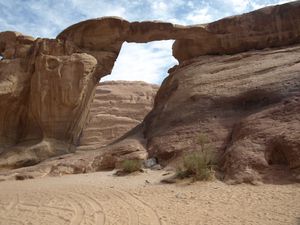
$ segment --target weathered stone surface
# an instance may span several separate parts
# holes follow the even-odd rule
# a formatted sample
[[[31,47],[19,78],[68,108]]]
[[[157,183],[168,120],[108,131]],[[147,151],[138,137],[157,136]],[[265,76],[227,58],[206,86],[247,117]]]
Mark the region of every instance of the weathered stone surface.
[[[24,127],[21,122],[25,120],[28,109],[28,103],[30,88],[29,82],[30,84],[31,75],[27,68],[28,58],[25,58],[29,53],[34,39],[30,37],[24,36],[20,33],[7,31],[9,32],[0,32],[0,54],[3,58],[0,62],[0,154],[7,148],[15,145],[23,134],[24,130]]]
[[[33,42],[28,38],[22,35],[11,32],[5,32],[0,35],[1,39],[0,43],[5,44],[0,53],[5,57],[0,61],[0,77],[1,81],[0,98],[1,103],[0,116],[1,125],[0,126],[0,167],[13,167],[26,166],[38,163],[42,160],[52,156],[63,154],[74,151],[81,131],[85,123],[88,112],[88,106],[92,99],[95,87],[96,81],[94,73],[97,62],[95,58],[85,53],[72,53],[74,49],[71,44],[57,40],[39,39]],[[28,51],[18,54],[18,49],[25,44]]]
[[[83,130],[77,150],[94,150],[104,146],[116,140],[142,122],[147,113],[152,109],[154,98],[158,89],[158,86],[142,82],[112,81],[107,82],[102,82],[97,86],[94,99],[91,105],[89,118],[86,125]]]
[[[223,167],[226,175],[225,179],[233,179],[239,182],[250,182],[259,179],[263,179],[268,182],[274,182],[279,181],[284,176],[289,176],[289,169],[294,170],[296,175],[300,171],[300,97],[299,95],[293,98],[289,98],[271,106],[264,110],[250,115],[235,125],[229,145],[225,151]]]
[[[268,174],[260,174],[272,169],[273,165],[268,165],[268,160],[265,156],[271,147],[273,142],[279,138],[283,139],[277,146],[285,146],[286,150],[281,150],[285,156],[287,166],[291,169],[299,168],[300,159],[298,156],[300,151],[298,140],[300,131],[299,108],[299,101],[291,99],[300,94],[300,65],[299,61],[300,45],[287,48],[259,51],[252,51],[231,56],[202,56],[191,61],[187,64],[174,68],[170,75],[166,78],[158,92],[155,101],[154,108],[145,119],[144,132],[147,142],[147,149],[150,157],[157,157],[160,163],[167,163],[179,157],[185,152],[194,150],[197,137],[200,133],[206,134],[215,146],[219,156],[223,158],[222,165],[228,179],[234,177],[246,181],[247,173],[246,169],[252,168],[257,174],[257,179],[267,178]],[[255,165],[263,165],[268,169],[261,170]],[[285,100],[294,102],[291,104],[284,105]]]
[[[147,159],[148,155],[147,149],[146,147],[147,141],[144,137],[142,133],[142,127],[143,126],[139,125],[120,139],[114,143],[110,145],[105,146],[102,150],[102,154],[97,157],[95,157],[94,161],[94,165],[98,165],[96,168],[103,170],[116,168],[120,167],[122,162],[127,159],[136,159],[143,160]]]
[[[74,53],[70,55],[49,55],[41,52],[35,59],[35,71],[32,76],[31,80],[30,105],[30,112],[38,125],[44,138],[52,138],[60,140],[67,140],[74,144],[77,141],[86,118],[88,110],[87,104],[90,102],[94,92],[95,82],[93,75],[95,67],[97,62],[95,58],[85,53]]]
[[[29,36],[25,36],[17,32],[7,31],[5,32],[0,32],[0,56],[1,56],[7,59],[20,58],[26,57],[28,54],[32,44],[33,44],[34,40],[35,39]]]
[[[11,146],[17,143],[19,138],[23,134],[23,129],[19,127],[20,123],[27,116],[23,115],[27,112],[27,104],[29,96],[28,95],[30,88],[29,81],[30,83],[30,73],[28,73],[22,65],[24,63],[24,59],[16,59],[12,60],[9,59],[5,60],[1,60],[0,63],[0,154],[6,148]]]
[[[254,49],[262,49],[272,47],[276,47],[299,43],[300,31],[299,25],[300,23],[300,1],[296,1],[282,5],[268,7],[237,16],[225,18],[215,22],[203,25],[204,29],[207,31],[206,35],[199,35],[199,37],[191,39],[188,38],[176,40],[173,46],[173,55],[181,62],[201,55],[214,54],[230,54],[242,52]]]

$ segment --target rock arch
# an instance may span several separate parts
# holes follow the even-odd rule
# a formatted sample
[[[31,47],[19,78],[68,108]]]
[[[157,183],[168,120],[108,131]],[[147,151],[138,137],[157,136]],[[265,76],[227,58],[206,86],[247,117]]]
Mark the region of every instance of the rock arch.
[[[254,49],[261,49],[269,47],[276,47],[299,43],[300,31],[298,25],[300,21],[299,15],[300,1],[272,7],[268,7],[238,16],[225,18],[215,22],[207,24],[190,26],[183,26],[159,21],[129,22],[119,17],[105,17],[98,19],[92,19],[75,24],[69,27],[60,33],[56,38],[66,41],[70,41],[83,51],[93,55],[98,61],[99,65],[98,69],[100,77],[110,74],[111,70],[124,41],[128,42],[143,43],[162,40],[176,40],[173,46],[173,55],[180,63],[202,55],[228,54],[232,54]]]
[[[96,85],[102,77],[110,74],[123,42],[134,42],[143,43],[158,40],[174,39],[173,54],[180,64],[199,56],[217,54],[231,54],[256,49],[294,44],[300,42],[300,1],[279,6],[269,7],[249,13],[238,16],[226,18],[209,24],[192,26],[182,26],[157,21],[137,22],[129,22],[120,18],[110,17],[88,20],[74,25],[61,32],[56,39],[34,39],[16,32],[0,32],[0,54],[4,58],[0,63],[0,152],[1,156],[0,167],[34,164],[51,156],[67,153],[73,151],[85,122]],[[19,152],[18,158],[13,154]]]

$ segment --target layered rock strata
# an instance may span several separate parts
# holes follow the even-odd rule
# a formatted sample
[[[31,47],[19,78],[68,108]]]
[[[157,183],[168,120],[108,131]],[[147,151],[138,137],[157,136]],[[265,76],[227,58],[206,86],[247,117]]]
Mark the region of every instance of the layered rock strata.
[[[147,113],[152,109],[155,96],[159,86],[136,81],[137,82],[119,81],[108,81],[106,82],[102,82],[97,86],[94,99],[91,105],[89,118],[82,132],[80,140],[80,144],[77,148],[77,150],[96,150],[113,142],[142,122]]]
[[[195,137],[200,133],[206,133],[215,147],[225,179],[235,179],[242,182],[257,179],[268,179],[268,175],[277,168],[286,168],[293,171],[299,169],[299,133],[300,128],[297,110],[299,105],[299,51],[300,33],[300,0],[278,6],[269,7],[238,16],[226,18],[209,24],[192,26],[182,26],[161,22],[131,22],[118,18],[104,18],[85,21],[74,25],[61,32],[56,39],[34,39],[15,32],[0,32],[0,54],[3,58],[0,63],[0,141],[0,167],[15,167],[31,165],[52,156],[72,152],[80,142],[80,135],[85,124],[96,87],[101,77],[110,74],[121,47],[125,41],[142,43],[157,40],[174,39],[173,54],[179,61],[179,65],[169,70],[170,74],[163,83],[156,97],[153,109],[144,122],[112,144],[107,146],[93,156],[93,168],[101,168],[104,163],[113,168],[121,159],[131,157],[144,158],[148,155],[155,157],[163,164],[177,158],[184,152],[196,148]]]

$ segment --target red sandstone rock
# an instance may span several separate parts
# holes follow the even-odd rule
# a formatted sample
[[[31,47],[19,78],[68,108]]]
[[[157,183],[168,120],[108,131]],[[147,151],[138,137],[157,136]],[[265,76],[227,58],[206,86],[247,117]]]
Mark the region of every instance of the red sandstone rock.
[[[250,179],[247,171],[249,167],[255,175],[256,179],[267,179],[273,168],[273,164],[268,164],[269,159],[265,157],[272,148],[286,148],[282,153],[286,166],[292,170],[299,168],[300,159],[299,154],[300,150],[298,141],[300,132],[299,101],[294,100],[300,93],[300,65],[299,61],[300,45],[296,46],[270,50],[258,51],[252,51],[231,56],[204,56],[194,59],[188,64],[177,67],[164,81],[156,96],[153,110],[146,116],[144,133],[147,140],[147,149],[150,157],[157,157],[160,163],[168,164],[186,152],[195,150],[195,142],[200,132],[206,134],[216,148],[218,155],[222,159],[221,163],[226,175],[226,179],[234,178],[244,181]],[[279,139],[283,140],[278,144],[271,144]],[[293,103],[285,105],[285,101],[292,101]],[[269,174],[261,174],[269,170]]]
[[[15,167],[32,165],[50,157],[74,151],[86,122],[89,110],[99,78],[110,74],[123,42],[147,42],[157,40],[175,39],[173,54],[181,63],[172,69],[160,88],[155,100],[154,108],[141,124],[111,144],[94,151],[65,156],[63,163],[58,159],[49,160],[42,164],[48,172],[55,174],[61,171],[84,172],[117,166],[120,161],[127,158],[157,157],[160,163],[166,164],[180,158],[184,152],[194,150],[196,137],[201,133],[207,134],[216,148],[224,174],[225,179],[234,179],[241,182],[251,182],[258,178],[270,182],[270,176],[280,168],[290,174],[299,172],[299,115],[300,69],[299,64],[300,20],[300,1],[277,6],[269,7],[249,13],[220,20],[206,25],[190,26],[180,26],[162,22],[129,22],[119,18],[106,18],[89,20],[73,25],[65,30],[55,39],[34,39],[15,32],[0,32],[0,54],[3,58],[0,63],[0,167]],[[102,143],[107,143],[120,135],[113,135]]]

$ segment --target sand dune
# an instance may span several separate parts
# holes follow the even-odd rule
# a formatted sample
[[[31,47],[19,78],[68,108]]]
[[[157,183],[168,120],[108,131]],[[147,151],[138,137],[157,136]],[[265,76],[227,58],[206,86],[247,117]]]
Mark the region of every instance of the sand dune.
[[[144,174],[121,177],[114,177],[111,172],[105,172],[57,177],[46,177],[39,179],[20,181],[6,181],[0,183],[0,225],[25,224],[32,225],[49,224],[53,225],[68,224],[72,225],[97,224],[126,225],[145,224],[173,224],[183,225],[198,224],[220,225],[225,224],[259,224],[266,225],[299,224],[300,212],[300,184],[284,185],[261,185],[257,186],[243,185],[231,186],[217,181],[196,183],[191,185],[182,184],[174,185],[159,184],[163,172],[148,171]]]

